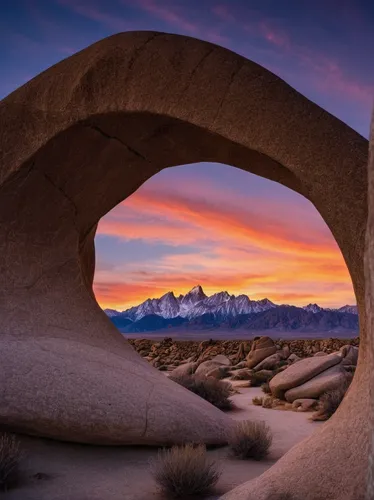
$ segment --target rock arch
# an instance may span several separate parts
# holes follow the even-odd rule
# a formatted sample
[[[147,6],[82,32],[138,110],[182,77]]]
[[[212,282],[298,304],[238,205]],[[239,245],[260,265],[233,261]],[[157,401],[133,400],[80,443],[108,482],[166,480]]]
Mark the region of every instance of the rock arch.
[[[183,440],[203,440],[208,443],[223,443],[231,419],[170,382],[139,358],[102,313],[93,296],[94,251],[93,240],[98,220],[151,176],[165,167],[201,161],[216,161],[237,167],[281,183],[309,198],[326,221],[342,251],[353,282],[360,313],[361,341],[359,365],[351,389],[337,414],[313,436],[290,451],[247,490],[245,485],[231,497],[265,499],[273,490],[286,491],[294,476],[298,481],[299,494],[306,498],[313,489],[315,500],[353,498],[362,487],[367,457],[367,423],[369,412],[363,262],[365,229],[367,218],[367,141],[333,116],[316,106],[266,69],[226,49],[188,37],[151,32],[130,32],[109,37],[53,66],[0,102],[0,378],[2,389],[0,424],[17,430],[55,438],[94,443],[166,444]]]

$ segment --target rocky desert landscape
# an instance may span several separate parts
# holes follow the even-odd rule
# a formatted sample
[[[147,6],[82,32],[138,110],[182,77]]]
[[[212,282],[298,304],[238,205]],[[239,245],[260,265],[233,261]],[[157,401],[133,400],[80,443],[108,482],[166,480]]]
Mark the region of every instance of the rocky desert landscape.
[[[220,475],[215,487],[201,497],[216,499],[242,483],[258,476],[272,465],[294,445],[309,435],[334,413],[348,388],[357,364],[359,339],[341,339],[274,341],[268,337],[259,337],[251,341],[205,341],[201,342],[177,341],[167,338],[160,342],[141,339],[129,341],[139,354],[167,377],[224,411],[236,423],[245,422],[265,424],[271,436],[270,448],[258,456],[252,452],[242,455],[231,451],[229,434],[226,446],[207,448],[206,459],[215,462]],[[99,447],[66,443],[22,435],[17,438],[22,455],[20,459],[18,485],[2,494],[5,500],[65,500],[69,498],[84,500],[101,500],[109,494],[111,499],[145,500],[151,498],[159,500],[170,498],[157,482],[151,464],[157,457],[158,449],[143,447]],[[261,438],[252,436],[255,442]]]

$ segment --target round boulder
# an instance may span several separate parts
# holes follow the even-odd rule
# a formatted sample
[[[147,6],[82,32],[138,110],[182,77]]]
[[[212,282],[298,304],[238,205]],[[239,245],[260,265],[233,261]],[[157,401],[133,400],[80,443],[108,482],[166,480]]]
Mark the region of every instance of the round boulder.
[[[292,403],[296,400],[310,398],[316,399],[317,398],[327,391],[336,389],[347,381],[347,374],[342,365],[338,364],[331,367],[304,383],[285,392],[285,397],[287,401]]]
[[[279,373],[272,378],[270,382],[270,388],[274,396],[282,398],[285,392],[306,382],[327,369],[341,362],[342,358],[339,354],[334,353],[326,356],[305,358],[291,365],[285,370]],[[293,399],[308,397],[310,396],[298,396]]]
[[[261,337],[253,342],[251,349],[246,358],[247,362],[247,368],[253,368],[266,358],[276,353],[277,349],[272,339],[269,337],[263,336],[265,337]]]

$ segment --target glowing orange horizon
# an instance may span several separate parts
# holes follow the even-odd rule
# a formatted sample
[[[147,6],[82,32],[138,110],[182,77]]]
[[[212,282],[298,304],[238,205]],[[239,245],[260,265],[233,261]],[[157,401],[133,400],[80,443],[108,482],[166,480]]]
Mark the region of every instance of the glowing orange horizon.
[[[139,304],[148,298],[157,298],[170,291],[177,295],[186,293],[199,282],[207,295],[226,290],[233,295],[246,294],[250,299],[258,300],[266,297],[276,303],[288,303],[299,306],[316,302],[323,307],[336,307],[355,302],[352,285],[348,271],[338,246],[322,220],[306,223],[307,211],[303,207],[299,219],[292,206],[287,208],[288,217],[279,220],[275,216],[285,208],[273,200],[269,203],[258,199],[251,203],[246,201],[245,209],[239,208],[231,197],[223,203],[206,201],[217,200],[223,194],[204,186],[205,200],[194,190],[192,195],[158,188],[153,190],[143,186],[101,221],[98,228],[98,235],[129,241],[142,241],[148,245],[167,244],[172,247],[189,246],[197,250],[177,254],[169,254],[151,264],[137,268],[129,262],[115,274],[98,269],[95,278],[94,290],[98,301],[103,308],[124,309]],[[185,185],[186,191],[192,191],[192,185]]]

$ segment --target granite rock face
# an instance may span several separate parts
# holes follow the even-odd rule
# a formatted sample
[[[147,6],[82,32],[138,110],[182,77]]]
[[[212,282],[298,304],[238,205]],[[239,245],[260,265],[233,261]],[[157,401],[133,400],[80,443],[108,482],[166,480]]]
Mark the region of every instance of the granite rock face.
[[[272,339],[268,337],[260,337],[259,339],[254,341],[251,347],[251,349],[247,356],[247,368],[253,368],[260,364],[264,360],[270,356],[276,353],[277,349]]]
[[[273,377],[269,383],[272,394],[276,397],[282,397],[285,392],[306,382],[313,378],[317,375],[334,365],[341,363],[342,359],[341,355],[335,353],[329,354],[331,355],[307,358],[299,361]],[[306,397],[308,396],[299,396],[295,399]]]
[[[309,199],[321,214],[337,242],[349,268],[359,308],[361,332],[360,358],[353,383],[339,411],[317,432],[294,448],[260,477],[232,492],[231,499],[264,500],[269,492],[287,493],[297,481],[299,496],[306,498],[312,490],[316,500],[351,498],[361,494],[365,483],[369,418],[369,380],[374,361],[367,356],[368,340],[365,317],[372,327],[371,296],[364,314],[364,243],[367,220],[367,173],[368,141],[303,96],[264,68],[226,49],[188,37],[143,31],[116,35],[103,40],[49,68],[0,102],[0,383],[2,390],[0,421],[20,431],[81,442],[163,444],[184,440],[221,443],[231,421],[226,415],[182,389],[141,360],[100,310],[92,289],[95,264],[94,237],[99,219],[156,173],[165,168],[183,164],[209,161],[231,165],[281,183]],[[366,273],[371,287],[373,251],[371,221]],[[108,390],[118,388],[119,396]]]

